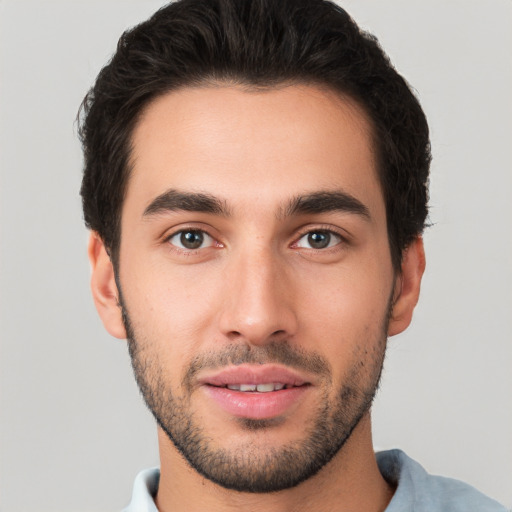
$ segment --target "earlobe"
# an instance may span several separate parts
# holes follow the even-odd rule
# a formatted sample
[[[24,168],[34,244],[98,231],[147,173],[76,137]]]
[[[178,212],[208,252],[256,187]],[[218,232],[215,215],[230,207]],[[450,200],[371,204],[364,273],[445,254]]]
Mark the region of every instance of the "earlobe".
[[[408,327],[411,322],[414,309],[418,301],[421,285],[421,281],[425,268],[425,257],[422,237],[418,237],[404,250],[401,267],[401,273],[396,280],[393,304],[388,330],[388,335],[391,336],[401,333]]]
[[[92,268],[91,283],[91,289],[95,305],[101,319],[107,331],[113,336],[120,339],[126,339],[126,333],[122,318],[122,312],[119,303],[119,294],[115,278],[114,269],[110,258],[104,244],[99,235],[95,232],[91,232],[89,240],[88,251],[89,260]]]

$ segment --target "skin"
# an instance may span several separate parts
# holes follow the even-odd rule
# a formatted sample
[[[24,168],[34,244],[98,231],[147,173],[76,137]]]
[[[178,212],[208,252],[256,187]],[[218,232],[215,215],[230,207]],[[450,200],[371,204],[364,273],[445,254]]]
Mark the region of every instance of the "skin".
[[[118,276],[124,304],[145,359],[158,361],[163,386],[177,397],[188,397],[188,413],[199,419],[212,446],[235,453],[250,446],[255,457],[304,438],[323,400],[335,404],[336,392],[354,376],[361,387],[371,387],[380,370],[387,336],[402,332],[409,324],[417,301],[425,262],[420,237],[405,250],[400,274],[394,272],[391,261],[384,204],[371,143],[371,125],[357,104],[332,92],[311,86],[294,85],[277,89],[251,91],[231,86],[188,88],[166,94],[148,105],[133,134],[133,167],[122,212],[122,230]],[[297,486],[269,494],[237,492],[215,484],[192,469],[159,427],[161,478],[156,501],[160,511],[231,510],[299,511],[304,510],[385,510],[393,491],[379,474],[372,446],[370,413],[365,412],[341,450],[317,474]],[[272,343],[287,343],[295,349],[316,354],[330,363],[330,385],[312,377],[310,389],[272,426],[252,431],[218,407],[198,385],[188,393],[182,385],[183,375],[197,354],[219,353],[236,344],[262,351]],[[114,270],[100,237],[92,232],[89,246],[94,301],[107,330],[115,337],[126,338]],[[229,214],[176,210],[144,214],[154,200],[170,189],[210,195],[220,200]],[[290,212],[286,208],[296,197],[319,192],[344,192],[365,206],[368,216],[354,211]],[[211,238],[196,251],[180,247],[179,230],[192,228],[206,232]],[[332,232],[330,247],[320,249],[309,246],[308,232]]]

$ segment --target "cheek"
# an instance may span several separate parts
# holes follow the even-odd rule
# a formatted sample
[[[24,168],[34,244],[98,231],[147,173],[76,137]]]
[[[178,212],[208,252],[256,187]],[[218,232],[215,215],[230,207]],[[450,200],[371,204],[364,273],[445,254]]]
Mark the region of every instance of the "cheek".
[[[365,373],[363,367],[373,368],[382,357],[386,339],[386,330],[389,302],[393,284],[392,271],[387,273],[374,265],[365,267],[365,271],[360,272],[353,268],[339,268],[325,276],[316,275],[311,281],[303,281],[301,314],[302,340],[310,345],[309,349],[319,351],[331,361],[337,379],[345,379],[348,371],[356,366]],[[310,291],[316,289],[316,294]]]
[[[338,267],[332,272],[322,272],[311,275],[309,279],[302,280],[303,312],[317,328],[328,327],[333,333],[346,334],[357,332],[370,331],[374,324],[381,326],[382,319],[386,312],[393,285],[392,275],[383,279],[383,272],[373,271],[368,267],[362,272],[349,268]]]
[[[158,351],[163,359],[168,357],[173,366],[190,359],[199,349],[202,340],[208,336],[207,331],[211,325],[217,299],[215,291],[217,286],[211,272],[199,272],[195,266],[182,266],[172,271],[168,265],[149,265],[145,260],[145,265],[139,264],[134,259],[133,263],[126,261],[121,280],[124,301],[134,330],[138,337],[150,343],[153,351]],[[122,278],[129,275],[129,279]]]

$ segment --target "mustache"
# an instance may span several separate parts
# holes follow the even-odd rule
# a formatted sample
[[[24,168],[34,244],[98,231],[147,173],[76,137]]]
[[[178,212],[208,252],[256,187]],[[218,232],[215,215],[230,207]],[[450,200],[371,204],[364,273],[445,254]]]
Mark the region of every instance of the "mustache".
[[[271,341],[263,346],[255,346],[245,343],[225,345],[221,350],[208,352],[196,355],[192,360],[182,380],[182,384],[186,389],[191,389],[198,373],[204,370],[214,370],[233,365],[237,366],[243,364],[280,364],[300,371],[304,371],[331,380],[331,366],[326,358],[314,352],[310,352],[293,347],[286,341]]]

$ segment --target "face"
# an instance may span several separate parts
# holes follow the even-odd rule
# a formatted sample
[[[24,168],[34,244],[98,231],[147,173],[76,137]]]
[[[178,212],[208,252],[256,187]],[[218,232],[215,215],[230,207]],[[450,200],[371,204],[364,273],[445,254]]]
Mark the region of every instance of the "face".
[[[167,94],[150,104],[133,132],[133,166],[123,207],[120,255],[117,281],[135,374],[144,397],[159,424],[183,456],[199,473],[227,488],[255,492],[269,492],[294,486],[319,471],[340,449],[369,408],[378,383],[388,332],[396,329],[390,309],[396,289],[388,242],[384,201],[378,181],[369,122],[356,104],[331,92],[305,86],[254,92],[232,87],[189,88]],[[103,322],[114,335],[125,335],[118,313],[112,309]]]

